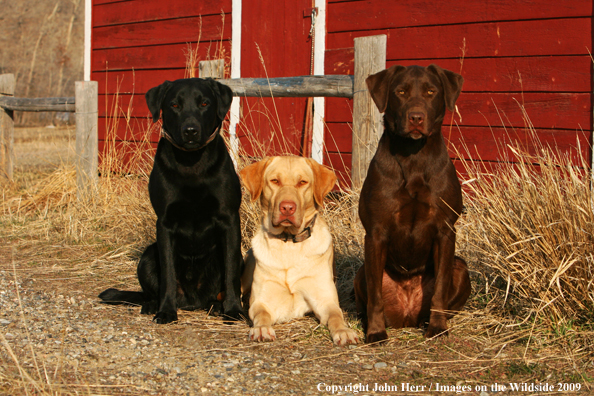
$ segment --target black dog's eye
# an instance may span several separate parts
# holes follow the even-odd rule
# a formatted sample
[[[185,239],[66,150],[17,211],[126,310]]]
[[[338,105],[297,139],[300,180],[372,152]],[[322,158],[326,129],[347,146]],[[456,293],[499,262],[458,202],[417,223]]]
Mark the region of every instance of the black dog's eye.
[[[175,108],[179,108],[179,105],[177,103],[173,102],[171,103],[171,107]]]
[[[202,107],[204,107],[208,106],[208,102],[203,102],[199,105]]]

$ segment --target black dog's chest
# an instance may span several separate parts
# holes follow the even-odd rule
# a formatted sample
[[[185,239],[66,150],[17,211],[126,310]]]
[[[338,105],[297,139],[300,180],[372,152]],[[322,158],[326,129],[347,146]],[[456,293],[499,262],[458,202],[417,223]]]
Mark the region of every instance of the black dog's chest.
[[[163,226],[171,233],[176,244],[179,252],[185,255],[192,256],[207,254],[215,248],[217,244],[219,233],[217,225],[217,217],[219,213],[218,202],[212,195],[206,195],[201,199],[193,201],[183,200],[175,201],[167,205],[162,221]]]

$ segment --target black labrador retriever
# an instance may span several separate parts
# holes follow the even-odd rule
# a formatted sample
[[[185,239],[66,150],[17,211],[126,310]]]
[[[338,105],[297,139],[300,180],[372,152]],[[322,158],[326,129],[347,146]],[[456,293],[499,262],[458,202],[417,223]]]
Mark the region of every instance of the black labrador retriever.
[[[358,311],[363,320],[367,342],[377,342],[387,338],[386,328],[417,327],[429,321],[425,336],[430,337],[447,333],[446,319],[454,312],[462,309],[471,291],[470,279],[465,261],[454,255],[456,234],[454,226],[462,209],[461,187],[447,150],[441,130],[446,108],[453,111],[463,83],[462,75],[431,65],[425,68],[417,66],[395,66],[368,77],[366,81],[372,98],[380,111],[384,113],[385,130],[371,163],[360,194],[359,215],[366,232],[364,265],[357,273],[354,286]]]
[[[142,305],[141,314],[155,314],[154,322],[167,323],[177,320],[177,309],[209,309],[233,319],[245,318],[240,299],[240,277],[243,270],[243,261],[240,249],[241,239],[239,211],[241,200],[240,181],[219,130],[232,101],[232,92],[230,88],[211,79],[192,78],[166,82],[146,92],[146,101],[155,123],[162,112],[163,127],[148,185],[150,200],[157,216],[156,229],[157,241],[146,248],[138,263],[137,274],[143,292],[120,291],[115,289],[104,290],[99,296],[104,302],[114,304],[129,303]]]

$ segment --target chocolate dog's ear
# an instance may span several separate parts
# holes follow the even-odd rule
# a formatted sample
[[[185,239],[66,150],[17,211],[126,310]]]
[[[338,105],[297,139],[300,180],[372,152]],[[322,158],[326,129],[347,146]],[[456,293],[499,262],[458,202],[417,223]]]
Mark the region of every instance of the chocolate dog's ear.
[[[441,80],[444,91],[444,98],[447,109],[451,111],[455,111],[455,103],[461,92],[462,87],[464,80],[461,75],[451,71],[442,68],[434,64],[432,64],[427,67],[427,69],[438,76]]]
[[[252,201],[257,200],[261,194],[264,186],[264,177],[263,179],[264,172],[271,160],[271,158],[265,158],[265,159],[247,166],[241,170],[239,174],[244,185],[250,194]]]
[[[325,196],[329,193],[336,184],[337,178],[334,172],[330,169],[320,164],[316,161],[310,158],[306,159],[313,171],[314,175],[314,200],[319,207],[323,206],[323,200]]]
[[[171,86],[171,82],[166,80],[160,85],[156,87],[149,89],[145,95],[146,102],[149,109],[152,115],[153,122],[155,122],[159,119],[163,100],[167,91],[168,91]]]
[[[366,80],[366,83],[371,96],[377,107],[380,113],[385,112],[387,105],[389,96],[391,81],[394,75],[403,70],[406,69],[404,66],[396,65],[389,68],[369,76]]]
[[[206,78],[205,81],[207,81],[215,92],[217,97],[217,115],[221,122],[223,121],[231,105],[233,97],[233,91],[226,85],[222,84],[215,80],[210,78]]]

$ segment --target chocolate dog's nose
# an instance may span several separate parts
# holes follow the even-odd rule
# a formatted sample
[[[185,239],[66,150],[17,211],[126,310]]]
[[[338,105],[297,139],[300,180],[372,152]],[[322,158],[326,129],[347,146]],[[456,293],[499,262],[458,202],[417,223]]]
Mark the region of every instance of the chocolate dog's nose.
[[[296,203],[292,201],[285,200],[280,203],[279,208],[281,213],[286,216],[290,216],[294,214],[296,209]]]
[[[410,113],[409,114],[409,122],[410,122],[415,125],[421,125],[424,121],[424,114],[420,112],[412,112]]]
[[[192,127],[186,127],[183,131],[184,137],[188,140],[195,140],[197,137],[198,136],[198,132],[196,128]]]

